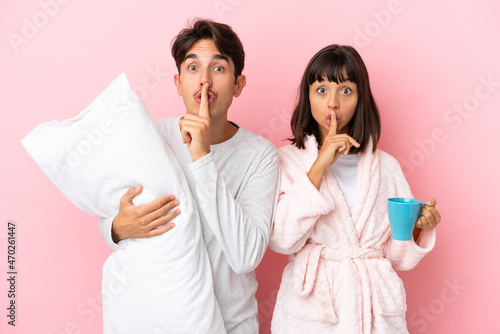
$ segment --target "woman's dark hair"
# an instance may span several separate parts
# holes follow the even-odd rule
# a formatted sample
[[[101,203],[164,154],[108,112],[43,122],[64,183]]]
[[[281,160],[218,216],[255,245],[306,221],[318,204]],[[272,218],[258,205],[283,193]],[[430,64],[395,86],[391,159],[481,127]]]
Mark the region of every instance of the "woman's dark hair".
[[[175,61],[178,70],[180,75],[180,67],[186,56],[188,51],[194,44],[200,40],[212,40],[223,55],[231,58],[235,67],[235,81],[242,72],[244,67],[244,63],[245,55],[242,43],[239,38],[230,26],[207,19],[197,19],[184,29],[172,40],[171,53]]]
[[[367,70],[365,64],[356,50],[350,46],[334,45],[327,46],[318,52],[309,62],[302,78],[296,106],[291,119],[292,136],[288,139],[299,148],[303,150],[305,135],[314,135],[318,143],[322,143],[321,135],[318,124],[312,116],[309,95],[309,86],[315,82],[327,80],[331,82],[340,83],[348,80],[357,84],[358,90],[358,101],[354,116],[350,123],[348,134],[360,144],[360,148],[352,147],[350,152],[363,152],[372,138],[374,152],[380,137],[381,129],[380,116],[371,92]]]

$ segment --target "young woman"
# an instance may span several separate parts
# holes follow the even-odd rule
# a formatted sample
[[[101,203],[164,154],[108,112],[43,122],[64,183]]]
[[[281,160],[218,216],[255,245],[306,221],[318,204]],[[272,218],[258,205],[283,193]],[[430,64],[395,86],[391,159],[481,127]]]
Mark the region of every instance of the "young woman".
[[[269,246],[275,251],[290,255],[290,262],[284,270],[272,321],[272,333],[408,333],[405,319],[406,305],[404,286],[394,270],[411,270],[435,245],[435,228],[441,219],[434,198],[428,200],[416,225],[412,241],[397,241],[391,239],[386,202],[389,197],[413,197],[397,160],[377,148],[381,130],[379,114],[371,93],[367,70],[359,54],[350,46],[330,45],[317,53],[310,61],[303,76],[297,105],[292,116],[292,144],[280,149],[281,177],[280,196]]]

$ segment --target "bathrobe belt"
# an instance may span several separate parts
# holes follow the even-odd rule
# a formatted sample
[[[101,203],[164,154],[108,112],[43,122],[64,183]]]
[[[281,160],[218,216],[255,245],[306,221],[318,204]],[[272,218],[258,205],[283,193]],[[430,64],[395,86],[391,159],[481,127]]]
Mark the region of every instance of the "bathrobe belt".
[[[331,292],[331,283],[327,277],[322,277],[319,281],[317,276],[320,260],[348,262],[352,268],[358,272],[360,281],[359,290],[364,286],[369,286],[369,279],[365,266],[361,264],[360,259],[378,258],[382,258],[384,254],[382,250],[367,248],[349,248],[335,249],[331,248],[326,245],[314,244],[306,244],[300,252],[296,254],[294,258],[293,281],[295,291],[299,296],[308,297],[317,284],[314,295],[319,321],[326,322],[336,323],[337,319],[334,309],[334,301]],[[357,291],[356,296],[361,296],[361,291]],[[324,263],[325,269],[329,266]]]

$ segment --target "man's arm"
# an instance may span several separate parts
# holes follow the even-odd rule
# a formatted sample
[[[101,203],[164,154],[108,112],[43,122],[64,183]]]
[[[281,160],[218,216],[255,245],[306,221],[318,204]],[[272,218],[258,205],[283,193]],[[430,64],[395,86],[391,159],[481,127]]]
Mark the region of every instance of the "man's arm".
[[[196,181],[196,194],[199,200],[200,208],[224,253],[227,260],[234,271],[240,274],[253,271],[259,264],[267,248],[278,194],[279,162],[277,150],[271,145],[261,156],[254,158],[260,160],[252,174],[239,192],[237,199],[230,191],[214,160],[212,153],[190,164],[191,171]],[[241,166],[243,170],[249,166]]]
[[[210,133],[212,125],[207,94],[209,85],[205,83],[202,89],[200,108],[198,116],[187,113],[179,123],[183,140],[186,144],[193,161],[189,165],[196,183],[195,195],[199,198],[200,210],[207,220],[227,260],[234,272],[241,274],[253,271],[261,261],[267,247],[278,193],[279,167],[279,160],[276,148],[270,143],[266,149],[259,149],[248,153],[260,161],[253,161],[257,164],[250,177],[240,186],[244,189],[239,189],[237,198],[231,192],[223,177],[220,173],[210,149]],[[250,166],[242,165],[240,170],[245,170]]]

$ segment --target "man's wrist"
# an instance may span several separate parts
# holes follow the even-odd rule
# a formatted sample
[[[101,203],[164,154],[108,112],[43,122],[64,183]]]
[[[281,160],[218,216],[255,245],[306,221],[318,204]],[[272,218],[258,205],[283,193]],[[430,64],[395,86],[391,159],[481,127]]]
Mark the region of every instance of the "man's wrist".
[[[117,244],[122,240],[115,231],[114,228],[114,219],[111,226],[111,235],[113,242]]]
[[[193,162],[198,160],[208,155],[211,151],[209,150],[203,153],[195,154],[193,154],[192,157]]]

